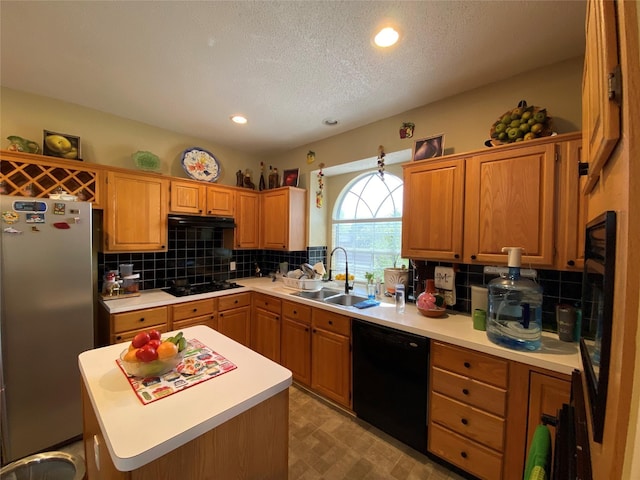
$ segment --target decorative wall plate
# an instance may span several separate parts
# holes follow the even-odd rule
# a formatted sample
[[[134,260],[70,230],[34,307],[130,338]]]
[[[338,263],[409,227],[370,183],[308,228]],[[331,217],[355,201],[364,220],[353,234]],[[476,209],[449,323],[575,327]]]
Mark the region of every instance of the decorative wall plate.
[[[157,171],[160,164],[160,160],[158,156],[148,151],[138,151],[131,155],[135,165],[139,169],[150,171]]]
[[[200,148],[194,147],[185,150],[182,154],[181,163],[186,173],[193,179],[211,182],[216,181],[220,174],[220,165],[216,158],[209,152]]]

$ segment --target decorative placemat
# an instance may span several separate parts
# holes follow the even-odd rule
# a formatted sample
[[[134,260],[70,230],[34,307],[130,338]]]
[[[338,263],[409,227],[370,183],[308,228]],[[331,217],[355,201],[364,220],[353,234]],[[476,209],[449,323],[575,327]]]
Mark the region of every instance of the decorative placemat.
[[[118,366],[126,377],[140,401],[145,405],[226,373],[237,368],[237,366],[196,339],[190,339],[187,344],[182,362],[173,370],[161,376],[145,377],[139,377],[129,376],[124,369],[120,359],[115,360]]]

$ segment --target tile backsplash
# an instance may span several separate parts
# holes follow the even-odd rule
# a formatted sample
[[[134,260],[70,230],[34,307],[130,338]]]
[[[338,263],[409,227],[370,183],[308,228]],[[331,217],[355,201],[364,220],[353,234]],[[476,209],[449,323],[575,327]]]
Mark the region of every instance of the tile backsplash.
[[[186,278],[194,284],[213,280],[234,280],[259,274],[264,275],[277,271],[279,263],[287,261],[292,269],[306,262],[312,265],[319,261],[326,264],[327,246],[308,247],[305,251],[288,252],[268,250],[231,250],[223,247],[222,230],[208,227],[169,228],[169,250],[164,253],[142,253],[98,254],[99,289],[106,271],[118,269],[119,264],[133,263],[135,273],[140,273],[141,279],[140,286],[141,290],[164,288],[169,280],[177,278]],[[537,269],[538,281],[543,288],[543,329],[556,331],[555,308],[557,303],[580,304],[583,273]],[[458,264],[455,283],[457,302],[453,309],[460,312],[471,313],[471,285],[486,285],[495,275],[483,274],[484,265]],[[410,272],[409,285],[407,291],[408,301],[415,301],[416,296],[424,289],[424,279],[433,277],[433,268],[438,265],[452,266],[445,262],[428,262],[416,261]],[[231,262],[235,262],[236,270],[230,271]]]

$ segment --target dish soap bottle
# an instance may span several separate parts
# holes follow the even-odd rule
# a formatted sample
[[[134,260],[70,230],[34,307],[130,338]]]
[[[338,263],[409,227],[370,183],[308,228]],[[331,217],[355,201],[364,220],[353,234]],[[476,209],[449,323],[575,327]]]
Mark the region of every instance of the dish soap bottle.
[[[506,277],[496,278],[488,283],[488,310],[486,329],[488,339],[492,342],[510,349],[531,351],[538,350],[541,346],[542,287],[530,279],[521,278],[520,272],[522,247],[503,247],[501,251],[508,252],[508,273]]]

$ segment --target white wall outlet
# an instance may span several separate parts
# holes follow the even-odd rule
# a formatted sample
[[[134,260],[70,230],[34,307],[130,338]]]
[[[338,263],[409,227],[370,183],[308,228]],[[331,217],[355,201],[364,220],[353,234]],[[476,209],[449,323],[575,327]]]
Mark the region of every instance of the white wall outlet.
[[[231,261],[229,265],[230,271],[235,271],[236,269],[236,263],[235,261]]]

